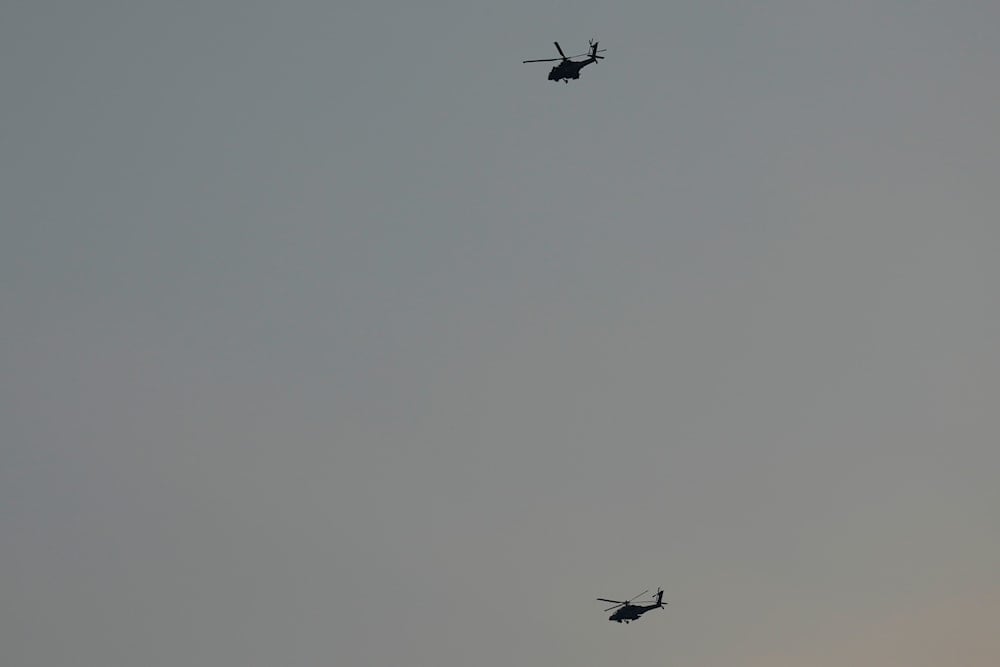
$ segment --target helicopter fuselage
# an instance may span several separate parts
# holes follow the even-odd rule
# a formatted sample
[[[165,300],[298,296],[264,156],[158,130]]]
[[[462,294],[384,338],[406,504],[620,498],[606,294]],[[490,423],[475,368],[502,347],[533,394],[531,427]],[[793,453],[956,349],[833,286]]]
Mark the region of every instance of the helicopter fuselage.
[[[579,61],[564,60],[552,68],[548,76],[548,80],[557,81],[562,80],[567,82],[571,79],[579,79],[581,68],[598,61],[594,58],[588,58],[587,60]]]
[[[620,622],[628,622],[632,620],[636,620],[643,614],[653,609],[662,608],[659,604],[652,604],[647,606],[639,605],[626,605],[615,611],[609,618],[610,621]]]

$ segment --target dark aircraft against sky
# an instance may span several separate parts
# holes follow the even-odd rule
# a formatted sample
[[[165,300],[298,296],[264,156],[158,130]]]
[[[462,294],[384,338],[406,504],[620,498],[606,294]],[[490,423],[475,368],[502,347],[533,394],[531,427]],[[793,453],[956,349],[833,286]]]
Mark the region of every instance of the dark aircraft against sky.
[[[599,601],[613,603],[615,604],[603,611],[617,610],[608,618],[611,621],[628,623],[633,620],[637,620],[640,616],[649,611],[655,609],[662,609],[667,603],[662,601],[663,593],[663,589],[658,589],[655,599],[650,601],[650,604],[633,603],[634,600],[640,598],[648,592],[648,589],[626,601],[619,601],[601,598],[596,599]]]
[[[597,62],[605,57],[597,54],[607,51],[604,49],[598,50],[598,42],[590,39],[590,52],[570,57],[566,57],[558,42],[554,42],[555,46],[561,57],[548,59],[526,60],[522,63],[561,61],[549,72],[548,79],[552,81],[557,81],[561,80],[568,84],[570,79],[579,79],[581,69],[589,64]],[[587,56],[587,60],[579,61],[574,61],[570,58],[575,58]]]
[[[581,70],[589,64],[595,63],[606,57],[599,55],[607,50],[598,48],[598,41],[593,39],[589,41],[590,50],[585,53],[567,57],[558,42],[553,42],[561,58],[538,59],[521,61],[525,63],[544,62],[559,62],[551,70],[548,76],[548,80],[567,83],[571,80],[579,79]],[[637,595],[625,601],[620,601],[597,597],[598,601],[614,603],[604,611],[615,610],[608,620],[626,624],[638,619],[647,612],[654,609],[662,609],[667,603],[662,602],[663,590],[659,588],[654,598],[647,604],[633,602],[648,593],[648,589]],[[585,60],[577,61],[571,59],[585,57]]]

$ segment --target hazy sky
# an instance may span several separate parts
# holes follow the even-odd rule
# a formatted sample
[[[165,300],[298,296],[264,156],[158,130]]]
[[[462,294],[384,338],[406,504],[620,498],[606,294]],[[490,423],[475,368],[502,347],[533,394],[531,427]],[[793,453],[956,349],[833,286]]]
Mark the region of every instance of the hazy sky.
[[[3,2],[0,27],[0,659],[6,667],[338,667],[925,666],[994,667],[1000,663],[1000,225],[1000,4],[990,0],[762,0],[754,2],[324,2],[318,0]],[[625,597],[660,585],[670,605],[629,626],[609,623],[595,597]],[[584,49],[597,36],[608,57],[570,85],[545,80],[549,65],[520,62]]]

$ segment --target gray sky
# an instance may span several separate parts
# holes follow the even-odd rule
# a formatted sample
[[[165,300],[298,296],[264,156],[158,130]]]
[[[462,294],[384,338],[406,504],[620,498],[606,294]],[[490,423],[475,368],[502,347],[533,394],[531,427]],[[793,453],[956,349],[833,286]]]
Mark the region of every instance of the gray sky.
[[[553,2],[95,2],[6,2],[0,12],[0,632],[0,662],[11,667],[535,666],[994,666],[1000,662],[1000,415],[1000,190],[1000,3],[967,1]],[[546,81],[547,65],[519,61],[554,56],[553,39],[577,53],[596,35],[609,52],[570,86]],[[671,605],[630,626],[609,623],[594,598],[627,596],[661,584]]]

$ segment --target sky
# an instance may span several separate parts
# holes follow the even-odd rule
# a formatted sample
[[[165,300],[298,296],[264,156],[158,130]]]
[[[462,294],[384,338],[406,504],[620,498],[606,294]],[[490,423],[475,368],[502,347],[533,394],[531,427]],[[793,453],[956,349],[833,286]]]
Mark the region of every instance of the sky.
[[[332,2],[325,1],[4,2],[0,23],[0,661],[9,667],[536,666],[994,666],[1000,662],[1000,301],[1000,87],[1000,3],[970,0],[760,0],[756,2]],[[620,599],[660,586],[669,605],[628,626],[608,622],[597,597]],[[548,64],[520,61],[583,51],[596,36],[607,56],[568,85],[546,81]]]

